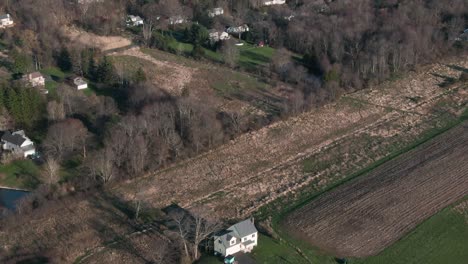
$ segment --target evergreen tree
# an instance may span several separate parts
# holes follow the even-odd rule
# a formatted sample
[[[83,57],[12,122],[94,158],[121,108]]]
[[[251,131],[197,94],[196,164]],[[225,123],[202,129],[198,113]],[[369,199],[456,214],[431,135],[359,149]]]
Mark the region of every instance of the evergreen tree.
[[[194,57],[193,58],[197,59],[197,60],[202,58],[205,54],[205,52],[201,45],[197,44],[193,47],[192,54],[190,54]]]
[[[106,57],[104,57],[104,58],[100,63],[97,69],[97,80],[105,84],[110,85],[114,82],[114,69],[112,64],[110,60]]]
[[[32,59],[30,56],[21,53],[16,50],[11,51],[11,56],[13,60],[12,71],[14,74],[21,75],[28,72],[32,70],[32,66],[33,64]]]
[[[62,71],[66,71],[67,72],[72,70],[72,62],[70,54],[68,50],[69,49],[63,48],[59,54],[57,58],[57,64]]]
[[[95,60],[93,55],[91,54],[89,57],[88,62],[88,66],[87,71],[85,75],[85,77],[89,78],[90,80],[97,81],[98,77],[97,76],[97,69]]]

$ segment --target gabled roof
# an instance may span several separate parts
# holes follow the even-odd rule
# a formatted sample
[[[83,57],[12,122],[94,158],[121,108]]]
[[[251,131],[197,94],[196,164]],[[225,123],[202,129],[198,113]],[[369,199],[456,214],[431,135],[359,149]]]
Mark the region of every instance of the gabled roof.
[[[73,79],[74,84],[78,86],[81,85],[87,84],[85,80],[81,77],[77,77]]]
[[[236,237],[236,236],[234,233],[234,232],[227,230],[222,231],[224,232],[218,233],[217,237],[219,237],[219,241],[222,243],[225,248],[228,248],[236,245],[240,243],[241,242],[240,238]],[[235,243],[231,245],[230,242],[232,238],[234,238],[236,239]]]
[[[234,232],[241,238],[252,234],[257,232],[257,230],[252,220],[251,219],[247,219],[234,225],[229,228],[228,229],[228,230],[232,230]]]
[[[39,72],[32,72],[34,73],[30,73],[29,75],[31,79],[42,77],[43,77],[41,73]]]
[[[22,134],[17,133],[13,133],[13,134],[8,131],[6,131],[3,135],[1,139],[3,141],[5,141],[11,143],[15,145],[20,146],[26,141],[26,138],[21,135]]]

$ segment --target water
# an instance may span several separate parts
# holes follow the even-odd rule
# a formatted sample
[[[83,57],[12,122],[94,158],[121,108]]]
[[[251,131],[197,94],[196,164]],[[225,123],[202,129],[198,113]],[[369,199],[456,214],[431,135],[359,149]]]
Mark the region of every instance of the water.
[[[4,189],[0,188],[0,208],[4,207],[10,210],[15,210],[17,201],[27,195],[30,192],[25,191],[6,189]]]

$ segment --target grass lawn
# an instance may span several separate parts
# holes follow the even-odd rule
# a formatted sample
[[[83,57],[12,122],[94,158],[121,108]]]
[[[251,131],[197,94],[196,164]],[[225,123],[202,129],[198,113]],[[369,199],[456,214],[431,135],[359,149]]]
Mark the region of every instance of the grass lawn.
[[[56,91],[58,84],[56,81],[52,80],[47,80],[45,83],[45,88],[48,90],[49,94],[55,94],[56,92]]]
[[[56,67],[47,67],[49,68],[45,68],[40,71],[42,74],[51,76],[51,78],[55,81],[60,82],[64,80],[64,79],[69,75],[65,73],[58,68]]]
[[[294,249],[267,236],[260,234],[259,237],[258,245],[249,255],[259,264],[276,263],[274,264],[290,263],[299,264],[304,263],[308,263],[305,259],[298,254]],[[197,263],[202,264],[217,264],[222,263],[221,260],[214,256],[205,255]]]
[[[468,263],[468,197],[465,197],[465,208],[463,213],[454,209],[456,206],[450,206],[444,209],[424,222],[402,239],[388,248],[378,255],[364,259],[354,260],[350,263],[375,264],[387,263],[400,264],[423,263],[427,264],[464,263]]]
[[[240,54],[239,61],[239,65],[245,69],[252,70],[258,67],[267,67],[276,51],[275,49],[267,46],[261,47],[256,47],[248,43],[244,42],[244,46],[239,46]]]
[[[39,177],[40,172],[39,167],[32,161],[28,159],[26,160],[17,160],[5,165],[0,165],[0,185],[27,189],[35,189],[40,182]]]

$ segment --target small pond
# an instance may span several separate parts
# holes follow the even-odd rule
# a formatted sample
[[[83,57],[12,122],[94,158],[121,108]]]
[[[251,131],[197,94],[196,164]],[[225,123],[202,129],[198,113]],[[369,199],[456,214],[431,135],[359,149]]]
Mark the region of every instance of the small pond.
[[[10,210],[15,210],[16,205],[15,207],[17,201],[25,196],[29,193],[28,191],[16,190],[0,188],[0,208],[6,208]]]

